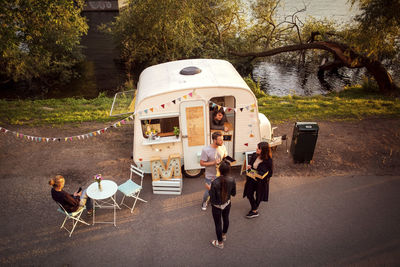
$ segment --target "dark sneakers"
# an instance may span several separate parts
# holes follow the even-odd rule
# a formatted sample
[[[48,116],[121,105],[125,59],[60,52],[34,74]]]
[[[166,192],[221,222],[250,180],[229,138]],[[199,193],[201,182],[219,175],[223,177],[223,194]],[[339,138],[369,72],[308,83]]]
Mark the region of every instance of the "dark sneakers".
[[[259,216],[259,213],[257,212],[250,211],[246,216],[246,218],[250,219],[253,218],[254,218]]]

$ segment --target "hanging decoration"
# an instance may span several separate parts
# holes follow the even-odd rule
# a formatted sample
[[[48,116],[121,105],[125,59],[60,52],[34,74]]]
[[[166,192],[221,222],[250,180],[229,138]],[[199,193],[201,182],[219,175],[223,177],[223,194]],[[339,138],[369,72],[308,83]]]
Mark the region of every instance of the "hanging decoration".
[[[134,115],[135,114],[133,114],[128,117],[109,126],[92,132],[78,135],[63,137],[41,137],[28,135],[20,133],[16,131],[9,130],[3,127],[0,127],[0,132],[5,133],[5,134],[10,133],[20,139],[37,142],[46,142],[53,141],[51,142],[59,141],[59,142],[63,140],[65,142],[77,140],[84,140],[84,139],[102,134],[110,128],[115,128],[119,127],[123,124],[126,124],[126,122],[133,119]]]
[[[131,115],[107,127],[88,133],[78,135],[63,137],[41,137],[23,134],[19,132],[9,130],[3,127],[0,127],[0,132],[5,134],[10,133],[20,139],[25,140],[37,142],[47,142],[51,141],[53,142],[62,140],[66,142],[70,141],[83,140],[87,138],[103,134],[110,128],[116,128],[122,125],[126,124],[127,121],[132,120],[135,114],[138,113],[139,115],[151,113],[158,110],[164,110],[166,106],[176,105],[176,104],[184,99],[192,98],[195,93],[193,91],[166,103],[162,104],[157,107],[150,107],[140,111],[136,111]],[[213,108],[217,107],[219,111],[221,108],[224,112],[227,111],[242,112],[246,110],[254,113],[256,105],[255,103],[235,108],[231,107],[227,107],[219,105],[211,101],[207,101]]]

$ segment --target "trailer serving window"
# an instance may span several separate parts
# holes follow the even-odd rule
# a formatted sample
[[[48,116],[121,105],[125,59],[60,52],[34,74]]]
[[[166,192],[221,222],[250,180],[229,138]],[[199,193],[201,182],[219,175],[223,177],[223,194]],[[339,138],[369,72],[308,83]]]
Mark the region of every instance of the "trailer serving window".
[[[178,114],[173,114],[175,115],[170,115],[166,117],[160,117],[156,116],[152,117],[141,118],[141,125],[143,137],[147,139],[145,143],[173,142],[180,141],[179,135],[180,135],[179,123],[179,119]]]

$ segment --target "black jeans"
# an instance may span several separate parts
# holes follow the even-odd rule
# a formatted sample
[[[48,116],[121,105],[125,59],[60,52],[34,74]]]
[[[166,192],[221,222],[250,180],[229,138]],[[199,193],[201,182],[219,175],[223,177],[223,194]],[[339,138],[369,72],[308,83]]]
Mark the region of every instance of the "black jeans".
[[[222,243],[222,234],[226,234],[228,230],[229,224],[229,215],[231,206],[230,202],[229,205],[225,207],[226,208],[222,210],[213,206],[212,207],[212,213],[215,225],[216,232],[218,241]],[[222,222],[223,220],[223,228],[222,226]],[[222,216],[222,221],[221,222],[221,218]]]
[[[256,198],[254,198],[254,191],[252,194],[248,195],[247,196],[248,199],[250,203],[252,211],[253,210],[257,210],[261,202],[261,198],[259,193],[255,191],[256,195]]]

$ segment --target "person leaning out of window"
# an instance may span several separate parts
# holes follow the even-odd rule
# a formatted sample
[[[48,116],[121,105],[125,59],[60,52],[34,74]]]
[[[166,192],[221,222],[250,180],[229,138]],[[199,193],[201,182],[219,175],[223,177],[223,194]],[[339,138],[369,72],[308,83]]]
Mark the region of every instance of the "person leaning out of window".
[[[218,109],[219,108],[215,108],[210,117],[210,128],[213,130],[222,130],[226,132],[228,131],[228,127],[224,125],[227,121],[228,122],[226,115],[222,108]]]

